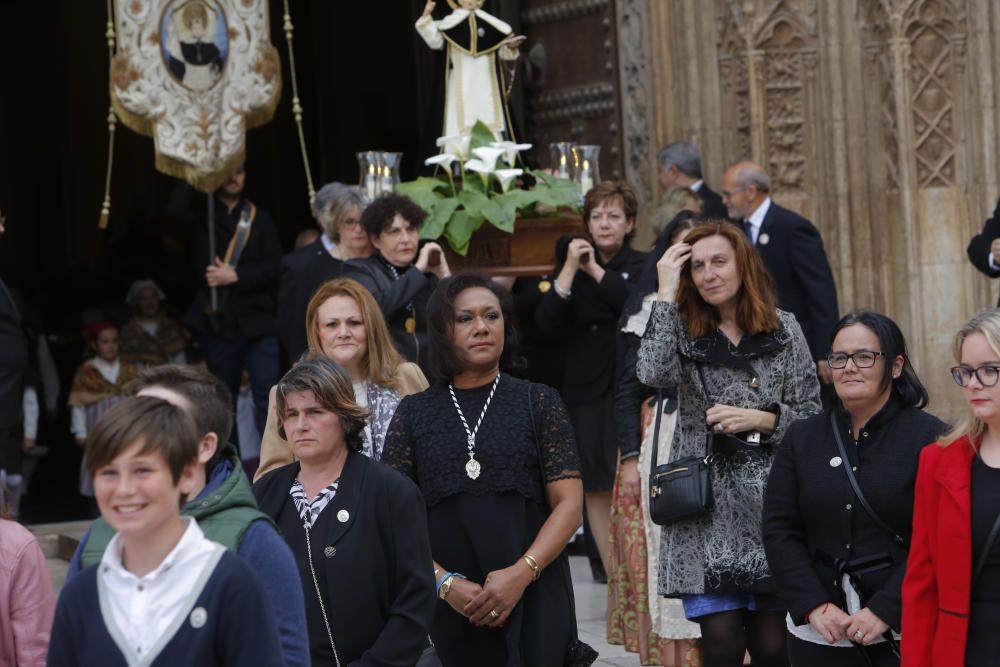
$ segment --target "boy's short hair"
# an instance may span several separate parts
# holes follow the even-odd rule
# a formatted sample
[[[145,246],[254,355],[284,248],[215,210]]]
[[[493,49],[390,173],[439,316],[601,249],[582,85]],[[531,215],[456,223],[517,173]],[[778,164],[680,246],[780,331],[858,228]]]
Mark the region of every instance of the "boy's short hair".
[[[234,418],[232,396],[225,384],[206,370],[193,366],[173,364],[168,364],[146,368],[141,371],[129,386],[129,391],[134,395],[145,389],[156,386],[172,390],[186,398],[190,406],[190,411],[198,431],[199,440],[209,433],[216,433],[219,441],[216,453],[206,466],[210,470],[220,457],[225,446],[229,442]]]
[[[140,453],[157,452],[169,467],[174,484],[178,484],[184,468],[197,460],[199,438],[194,419],[187,411],[160,398],[142,396],[123,399],[105,412],[88,434],[85,451],[87,471],[94,478],[98,470],[110,464],[124,451],[138,442],[142,442]]]

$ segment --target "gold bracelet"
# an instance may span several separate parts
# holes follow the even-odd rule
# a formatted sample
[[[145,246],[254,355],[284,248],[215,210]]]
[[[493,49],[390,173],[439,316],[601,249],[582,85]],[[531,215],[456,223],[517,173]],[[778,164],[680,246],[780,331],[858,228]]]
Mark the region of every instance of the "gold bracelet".
[[[524,561],[529,567],[531,569],[533,574],[532,579],[533,581],[538,579],[541,571],[537,562],[529,553],[522,557]]]

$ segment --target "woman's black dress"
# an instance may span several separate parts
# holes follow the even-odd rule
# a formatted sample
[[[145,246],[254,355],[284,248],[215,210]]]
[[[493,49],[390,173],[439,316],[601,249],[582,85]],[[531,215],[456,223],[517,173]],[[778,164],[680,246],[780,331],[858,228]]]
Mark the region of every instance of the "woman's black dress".
[[[541,478],[547,482],[580,477],[578,457],[565,407],[555,390],[503,374],[476,437],[475,458],[481,465],[481,474],[475,481],[466,476],[467,436],[445,384],[438,384],[421,393],[403,398],[387,433],[383,462],[415,479],[426,500],[432,555],[445,570],[456,572],[481,585],[489,572],[512,566],[525,554],[550,513]],[[478,628],[439,599],[430,635],[444,666],[550,667],[564,665],[566,650],[577,636],[573,593],[567,559],[563,552],[528,588],[503,629]],[[454,391],[470,428],[474,428],[493,383],[482,387]]]

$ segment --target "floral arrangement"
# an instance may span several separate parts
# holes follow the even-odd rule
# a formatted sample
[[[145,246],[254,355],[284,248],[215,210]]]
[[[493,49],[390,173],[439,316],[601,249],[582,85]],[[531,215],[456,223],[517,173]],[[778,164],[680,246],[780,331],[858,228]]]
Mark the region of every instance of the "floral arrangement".
[[[469,242],[474,232],[487,222],[508,233],[514,234],[515,222],[519,215],[536,214],[535,205],[541,204],[550,211],[563,207],[577,207],[580,197],[580,188],[575,182],[535,170],[527,170],[537,181],[530,189],[523,188],[521,178],[526,170],[515,167],[520,152],[531,148],[531,144],[519,144],[509,141],[497,141],[491,130],[481,123],[477,123],[468,136],[441,137],[436,142],[444,151],[426,160],[425,164],[439,166],[446,176],[424,177],[398,184],[395,191],[407,196],[429,213],[421,228],[421,237],[427,239],[445,238],[454,251],[463,256],[468,252]],[[457,183],[453,171],[456,162],[461,179]]]

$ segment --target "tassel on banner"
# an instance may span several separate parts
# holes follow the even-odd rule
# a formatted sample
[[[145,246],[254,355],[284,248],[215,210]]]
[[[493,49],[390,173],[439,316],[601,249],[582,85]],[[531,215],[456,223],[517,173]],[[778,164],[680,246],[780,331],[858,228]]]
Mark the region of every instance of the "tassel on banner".
[[[110,212],[110,193],[113,157],[115,129],[117,118],[110,107],[107,120],[109,133],[107,166],[104,197],[101,208],[98,226],[98,230],[106,230],[109,224]],[[109,55],[109,62],[113,59],[115,44],[114,19],[112,1],[108,0],[107,5],[107,13],[108,17],[105,36]]]

